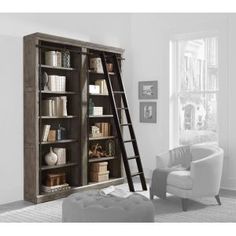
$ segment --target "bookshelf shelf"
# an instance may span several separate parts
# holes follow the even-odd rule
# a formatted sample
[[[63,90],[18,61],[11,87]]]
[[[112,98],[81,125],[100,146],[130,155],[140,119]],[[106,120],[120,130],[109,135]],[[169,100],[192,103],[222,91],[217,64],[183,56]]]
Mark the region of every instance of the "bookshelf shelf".
[[[89,141],[103,140],[114,139],[117,137],[115,136],[108,136],[104,137],[99,137],[93,138],[95,137],[89,137]]]
[[[66,91],[62,92],[56,91],[38,91],[42,94],[48,94],[52,95],[50,94],[63,95],[79,95],[79,93],[78,92]]]
[[[108,96],[108,94],[89,94],[89,96]]]
[[[111,185],[124,183],[124,179],[122,174],[121,155],[114,122],[112,109],[104,78],[104,73],[96,73],[90,70],[90,62],[92,58],[100,56],[102,51],[108,54],[115,54],[119,56],[123,53],[123,49],[105,46],[97,44],[39,33],[35,33],[24,37],[24,164],[24,174],[25,178],[24,187],[24,200],[36,203],[40,203],[57,199],[82,190],[97,187],[106,187]],[[90,179],[91,163],[101,162],[109,161],[109,180],[101,183],[97,182],[90,184]],[[89,159],[89,151],[92,145],[98,144],[104,146],[114,142],[115,148],[114,156],[109,156],[97,159]],[[108,115],[96,116],[89,116],[89,105],[90,99],[94,100],[94,107],[103,107],[103,113]],[[48,154],[52,151],[58,156],[59,160],[66,164],[50,166],[46,166]],[[94,138],[90,137],[90,127],[100,123],[104,137],[100,137]],[[66,183],[72,188],[51,193],[45,192],[45,186],[50,187],[54,187],[65,184]],[[89,94],[90,89],[89,85],[99,85],[101,94]],[[116,91],[117,89],[116,74],[111,72]],[[54,140],[60,137],[64,139],[51,142],[42,140]],[[52,178],[58,178],[59,182],[50,182]],[[60,116],[64,114],[70,114],[66,116]],[[110,123],[105,126],[104,123]]]
[[[50,142],[52,141],[41,142],[39,143],[43,145],[54,144],[58,144],[69,143],[78,142],[78,140],[76,139],[67,139],[63,140],[59,140],[55,141]]]
[[[104,75],[104,73],[99,73],[92,70],[88,70],[88,72],[92,75]],[[115,75],[115,73],[113,72],[109,72],[109,75]]]
[[[89,160],[89,163],[101,162],[111,160],[113,160],[117,157],[113,156],[109,156],[111,157],[107,157],[95,158],[89,158],[88,162]]]
[[[109,114],[110,115],[98,115],[100,116],[96,115],[89,115],[89,118],[113,118],[113,115]]]
[[[79,116],[70,115],[68,116],[41,116],[38,118],[43,119],[66,119],[79,118]]]
[[[79,164],[77,163],[68,163],[60,165],[48,166],[42,166],[41,169],[42,171],[47,170],[56,169],[68,167],[76,166]]]
[[[61,67],[53,66],[45,65],[41,64],[40,66],[39,64],[39,67],[47,69],[51,69],[62,70],[71,71],[75,71],[76,69],[75,68],[71,68]]]

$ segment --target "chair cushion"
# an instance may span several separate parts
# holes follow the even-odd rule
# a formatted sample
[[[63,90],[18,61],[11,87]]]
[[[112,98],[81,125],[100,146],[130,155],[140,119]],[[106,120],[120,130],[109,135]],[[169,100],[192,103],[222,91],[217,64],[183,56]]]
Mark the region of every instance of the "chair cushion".
[[[170,185],[178,188],[185,189],[192,189],[192,180],[190,175],[190,171],[184,170],[180,171],[174,171],[170,172],[167,178],[167,185]]]

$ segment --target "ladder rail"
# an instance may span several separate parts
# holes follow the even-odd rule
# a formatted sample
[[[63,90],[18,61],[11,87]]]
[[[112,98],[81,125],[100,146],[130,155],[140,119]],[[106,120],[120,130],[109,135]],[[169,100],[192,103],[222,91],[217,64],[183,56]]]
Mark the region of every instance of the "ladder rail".
[[[135,156],[139,156],[139,158],[136,158],[136,161],[139,173],[141,173],[140,176],[141,183],[144,190],[147,190],[146,182],[145,179],[142,165],[139,151],[137,141],[134,130],[133,125],[129,125],[128,127],[130,132],[131,138],[136,140],[136,142],[132,142],[133,147]],[[124,86],[122,81],[120,67],[116,55],[114,55],[113,58],[114,58],[113,62],[114,64],[114,68],[116,68],[117,72],[118,80],[120,89],[123,91],[124,91],[124,95],[122,96],[123,100],[123,105],[128,109],[125,109],[126,119],[127,117],[127,123],[133,124],[132,123],[130,114],[127,100]]]
[[[108,92],[111,100],[111,104],[114,116],[114,119],[116,127],[118,139],[121,149],[122,153],[123,161],[125,169],[129,187],[130,191],[134,192],[134,187],[128,161],[126,152],[125,145],[123,142],[123,138],[120,126],[119,124],[120,124],[118,117],[118,112],[117,112],[115,99],[110,78],[106,65],[106,61],[104,52],[102,53],[101,54],[101,59],[103,68],[104,76],[105,74],[105,79],[107,83]]]

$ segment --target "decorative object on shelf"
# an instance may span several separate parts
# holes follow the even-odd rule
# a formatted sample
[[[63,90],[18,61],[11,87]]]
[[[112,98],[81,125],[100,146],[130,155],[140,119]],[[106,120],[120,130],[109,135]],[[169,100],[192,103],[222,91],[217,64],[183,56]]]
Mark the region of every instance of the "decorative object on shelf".
[[[97,144],[91,146],[91,149],[89,151],[89,157],[94,158],[98,158],[107,156],[106,155],[106,154],[101,145],[97,143]]]
[[[57,156],[57,161],[56,165],[59,165],[66,164],[66,148],[54,148],[53,151]]]
[[[108,72],[113,72],[113,64],[109,62],[109,63],[106,64]]]
[[[115,144],[114,140],[107,140],[105,144],[106,154],[109,156],[114,156],[115,154]]]
[[[89,100],[89,115],[93,115],[93,110],[94,104],[91,98]]]
[[[91,130],[90,137],[94,138],[101,137],[102,137],[102,133],[100,131],[99,127],[95,126],[91,126]]]
[[[100,94],[100,87],[97,85],[89,85],[89,93],[92,94]]]
[[[50,147],[50,149],[49,154],[48,152],[45,156],[45,161],[47,165],[51,166],[56,165],[57,161],[58,161],[58,157],[57,156],[55,152],[54,154],[52,147]]]
[[[93,182],[101,182],[109,180],[109,171],[99,172],[94,172],[92,171],[88,174],[90,174],[90,181]]]
[[[64,51],[63,49],[62,56],[62,66],[66,68],[70,68],[71,67],[70,62],[71,64],[70,57],[70,51],[66,49]]]
[[[98,116],[102,116],[103,114],[103,107],[95,107],[94,105],[93,110],[93,114],[91,115]]]
[[[140,102],[140,122],[145,123],[156,123],[156,102]]]
[[[90,61],[90,69],[97,73],[103,73],[103,69],[102,65],[101,58],[91,58]]]
[[[44,91],[48,91],[49,90],[48,86],[49,80],[48,74],[45,72],[43,72],[42,81],[42,88]]]
[[[55,142],[56,140],[56,130],[49,130],[49,132],[48,136],[47,141],[51,142]]]
[[[62,185],[66,183],[66,175],[63,171],[63,173],[48,173],[46,177],[46,186],[50,186],[49,187],[53,186]]]
[[[61,52],[57,51],[46,51],[45,54],[45,64],[50,66],[61,67],[62,65],[62,59]]]
[[[158,97],[158,81],[141,81],[143,82],[139,82],[139,99],[157,99]]]
[[[90,171],[99,172],[106,172],[107,170],[108,162],[101,162],[97,163],[91,163],[90,166]]]
[[[65,131],[66,130],[63,126],[62,128],[60,124],[59,123],[58,128],[56,131],[56,140],[62,140],[66,138]]]

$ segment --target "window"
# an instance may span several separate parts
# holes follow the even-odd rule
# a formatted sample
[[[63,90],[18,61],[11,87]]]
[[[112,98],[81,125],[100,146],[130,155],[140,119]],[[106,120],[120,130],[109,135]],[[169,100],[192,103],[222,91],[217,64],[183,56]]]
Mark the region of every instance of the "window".
[[[171,129],[174,145],[185,145],[206,142],[215,142],[218,140],[217,131],[217,104],[218,82],[218,41],[217,37],[198,37],[200,38],[188,39],[180,39],[171,42],[171,85],[171,108],[172,122]]]

